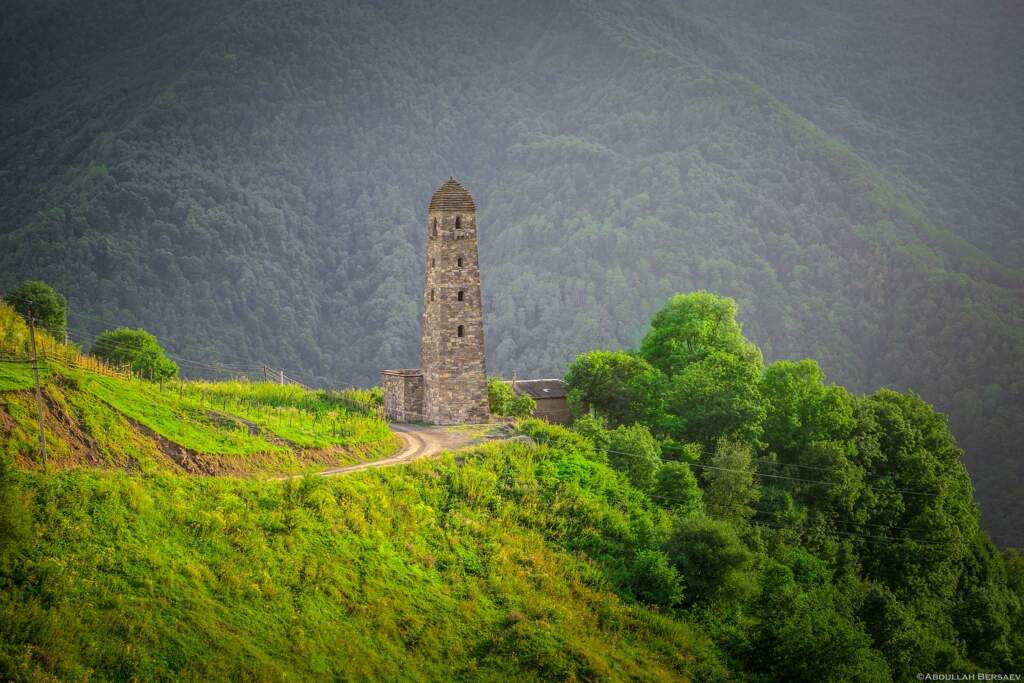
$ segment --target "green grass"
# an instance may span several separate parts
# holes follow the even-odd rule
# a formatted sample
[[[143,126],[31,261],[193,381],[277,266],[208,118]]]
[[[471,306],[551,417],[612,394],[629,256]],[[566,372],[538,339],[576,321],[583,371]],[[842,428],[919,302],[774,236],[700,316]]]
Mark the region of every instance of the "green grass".
[[[466,453],[461,468],[450,458],[349,476],[282,482],[77,470],[46,476],[31,472],[0,473],[0,527],[10,529],[9,542],[0,547],[0,678],[18,680],[72,679],[164,680],[565,680],[569,679],[720,680],[726,674],[706,637],[695,626],[626,602],[617,595],[607,562],[633,527],[650,529],[650,513],[621,491],[621,480],[601,466],[561,466],[559,453],[519,445],[489,446]],[[569,543],[584,528],[589,546]]]
[[[46,394],[58,412],[47,417],[47,441],[55,464],[119,466],[146,471],[176,466],[152,438],[144,436],[128,422],[132,420],[167,440],[205,457],[200,470],[219,473],[266,472],[296,473],[329,465],[342,465],[390,455],[399,445],[385,421],[369,410],[375,392],[355,390],[335,393],[289,385],[245,382],[167,382],[163,384],[118,378],[44,363],[40,370]],[[0,393],[0,413],[0,433],[4,440],[4,450],[25,467],[40,461],[34,404],[23,393],[33,387],[31,368],[27,363],[0,363]]]
[[[30,362],[18,362],[2,361],[0,365],[0,391],[31,389],[34,385],[32,367]],[[40,378],[41,382],[49,373],[49,369],[44,364],[40,369]]]
[[[172,385],[166,390],[173,394],[176,390],[192,405],[214,410],[223,410],[242,417],[300,447],[320,448],[384,442],[391,438],[391,432],[384,420],[351,408],[349,404],[363,397],[339,396],[320,390],[310,391],[294,385],[237,381],[222,382],[183,382],[177,389]]]
[[[228,419],[218,419],[208,411],[180,399],[171,390],[161,391],[156,384],[137,380],[127,381],[85,372],[73,372],[73,376],[78,380],[83,391],[93,394],[126,415],[174,442],[202,453],[232,455],[244,455],[287,451],[286,446],[278,445],[252,433],[240,423],[233,423]]]

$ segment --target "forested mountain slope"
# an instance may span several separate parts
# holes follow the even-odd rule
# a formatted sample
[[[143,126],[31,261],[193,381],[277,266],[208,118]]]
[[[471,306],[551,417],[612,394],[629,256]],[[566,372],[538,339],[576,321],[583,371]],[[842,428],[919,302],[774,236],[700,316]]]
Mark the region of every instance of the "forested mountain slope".
[[[745,313],[746,330],[770,358],[815,356],[831,376],[857,390],[910,386],[950,414],[983,498],[990,496],[987,522],[999,540],[1011,543],[1006,483],[1020,480],[1022,338],[1021,273],[982,250],[1011,233],[995,229],[985,240],[934,221],[928,194],[911,194],[922,179],[892,180],[859,154],[801,116],[711,50],[683,35],[673,42],[648,27],[675,9],[635,7],[631,15],[592,3],[399,3],[346,5],[310,0],[298,3],[180,3],[160,10],[123,3],[23,3],[5,10],[0,30],[5,45],[0,93],[6,103],[0,134],[0,288],[32,275],[55,284],[87,318],[72,318],[71,326],[93,334],[108,323],[145,325],[183,358],[274,362],[311,381],[335,384],[375,382],[379,368],[416,364],[425,205],[431,191],[453,173],[474,193],[478,204],[490,370],[501,373],[556,374],[582,349],[636,345],[653,310],[672,292],[706,288],[736,297]]]
[[[889,178],[911,193],[931,220],[978,246],[1000,262],[1020,267],[1024,262],[1024,177],[1020,161],[1024,156],[1024,74],[1020,56],[1024,51],[1024,10],[1019,3],[1000,0],[966,3],[938,3],[919,0],[825,3],[797,0],[763,3],[746,0],[690,1],[685,3],[663,2],[655,10],[649,2],[642,12],[624,2],[609,3],[618,10],[618,18],[655,39],[659,46],[686,54],[697,54],[710,66],[749,77],[787,105],[885,170]]]

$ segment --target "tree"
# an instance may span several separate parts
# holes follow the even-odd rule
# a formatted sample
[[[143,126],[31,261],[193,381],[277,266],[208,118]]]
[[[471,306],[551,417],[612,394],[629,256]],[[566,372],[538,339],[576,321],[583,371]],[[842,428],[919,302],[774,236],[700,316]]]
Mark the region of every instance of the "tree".
[[[825,374],[814,360],[806,359],[798,362],[783,360],[772,363],[765,368],[761,382],[761,393],[766,410],[763,438],[769,450],[775,452],[782,462],[797,462],[812,442],[848,439],[855,425],[852,399],[845,388],[824,384]]]
[[[676,518],[673,532],[666,544],[666,553],[686,583],[687,589],[685,597],[686,604],[717,602],[727,603],[739,601],[753,594],[757,585],[750,571],[754,555],[744,546],[733,527],[727,522],[700,516]]]
[[[660,447],[647,428],[638,424],[627,426],[620,426],[608,432],[608,459],[613,468],[625,473],[633,485],[642,490],[649,491],[654,485],[658,470],[661,465]]]
[[[760,366],[725,352],[713,352],[702,360],[687,366],[678,374],[671,378],[666,401],[668,414],[663,424],[667,432],[680,441],[699,442],[710,448],[719,437],[729,437],[751,444],[756,443],[762,431],[764,409],[759,392]]]
[[[692,293],[675,295],[653,317],[650,330],[641,342],[640,356],[667,376],[675,376],[691,365],[702,361],[710,354],[717,351],[761,365],[761,355],[758,349],[743,337],[742,329],[736,318],[738,308],[735,300],[702,290]]]
[[[654,427],[659,422],[662,411],[661,398],[663,394],[664,378],[661,373],[640,357],[621,351],[604,351],[596,350],[579,355],[569,369],[565,377],[568,390],[568,401],[575,415],[580,415],[592,407],[615,426],[640,422]]]
[[[510,384],[498,378],[490,377],[488,381],[488,396],[490,411],[493,415],[518,417],[523,418],[532,416],[536,406],[534,399],[527,395],[516,395]]]
[[[675,461],[669,461],[663,463],[658,470],[655,484],[650,496],[660,505],[673,510],[678,514],[684,516],[700,512],[703,508],[703,494],[698,484],[697,479],[687,463]]]
[[[735,318],[737,310],[736,301],[702,291],[674,296],[652,319],[652,328],[641,342],[640,356],[668,378],[665,417],[662,424],[664,431],[679,441],[698,441],[709,447],[718,437],[727,436],[754,444],[760,436],[764,414],[759,388],[763,363],[760,351],[743,337],[741,327]]]
[[[179,368],[167,355],[154,336],[142,329],[119,328],[115,330],[104,332],[97,337],[91,350],[92,355],[113,364],[124,363],[130,364],[132,371],[151,379],[164,379],[178,376]]]
[[[67,299],[42,281],[26,281],[6,293],[3,298],[9,304],[21,315],[27,319],[30,314],[34,317],[36,324],[55,338],[62,339],[66,331],[67,323]]]
[[[760,493],[757,488],[754,475],[755,469],[750,449],[743,445],[723,438],[717,444],[708,468],[702,473],[705,483],[705,503],[708,511],[716,517],[733,521],[741,522],[749,520],[755,511],[749,505],[759,499]]]
[[[837,591],[826,582],[806,587],[797,582],[791,568],[776,562],[769,562],[762,575],[760,597],[754,603],[754,610],[759,618],[751,634],[749,668],[771,680],[802,681],[891,681],[891,675],[888,666],[877,650],[872,649],[872,641],[861,624],[841,608]]]

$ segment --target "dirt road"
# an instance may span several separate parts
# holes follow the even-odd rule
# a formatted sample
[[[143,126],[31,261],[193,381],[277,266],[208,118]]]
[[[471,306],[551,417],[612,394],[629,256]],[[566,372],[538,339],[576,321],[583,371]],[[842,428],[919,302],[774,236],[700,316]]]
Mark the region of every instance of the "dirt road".
[[[318,473],[323,476],[341,475],[373,468],[392,466],[435,455],[446,450],[454,450],[480,441],[486,438],[483,432],[447,427],[406,425],[394,423],[390,425],[391,430],[405,442],[403,448],[393,456],[372,461],[328,469]]]

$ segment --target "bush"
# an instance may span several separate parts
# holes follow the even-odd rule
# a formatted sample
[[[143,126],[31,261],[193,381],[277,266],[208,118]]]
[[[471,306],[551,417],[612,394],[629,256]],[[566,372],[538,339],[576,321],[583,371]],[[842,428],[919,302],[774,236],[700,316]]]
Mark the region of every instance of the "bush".
[[[683,462],[668,461],[662,464],[657,473],[656,481],[650,496],[659,504],[675,511],[680,515],[685,516],[700,512],[703,508],[703,494],[689,465]]]
[[[165,351],[159,344],[156,337],[142,329],[119,328],[119,329],[102,333],[96,338],[91,351],[92,355],[113,364],[128,363],[131,367],[132,371],[150,379],[162,379],[176,377],[179,371],[178,366],[167,356]]]
[[[683,601],[683,582],[678,572],[670,563],[665,553],[655,550],[641,550],[633,564],[629,587],[635,597],[642,602],[668,608],[674,607]]]
[[[610,464],[616,469],[625,473],[633,485],[642,490],[649,491],[655,484],[657,473],[661,465],[660,447],[647,428],[642,425],[635,424],[628,426],[620,426],[608,432],[609,446],[608,455]]]
[[[727,522],[704,517],[677,518],[675,528],[666,545],[666,550],[672,564],[681,574],[687,585],[686,604],[714,602],[736,602],[746,598],[754,592],[755,584],[749,572],[754,557],[739,538],[735,529]]]
[[[488,396],[490,412],[495,415],[524,418],[532,416],[537,404],[529,395],[516,395],[510,384],[498,378],[490,377],[488,381]]]

